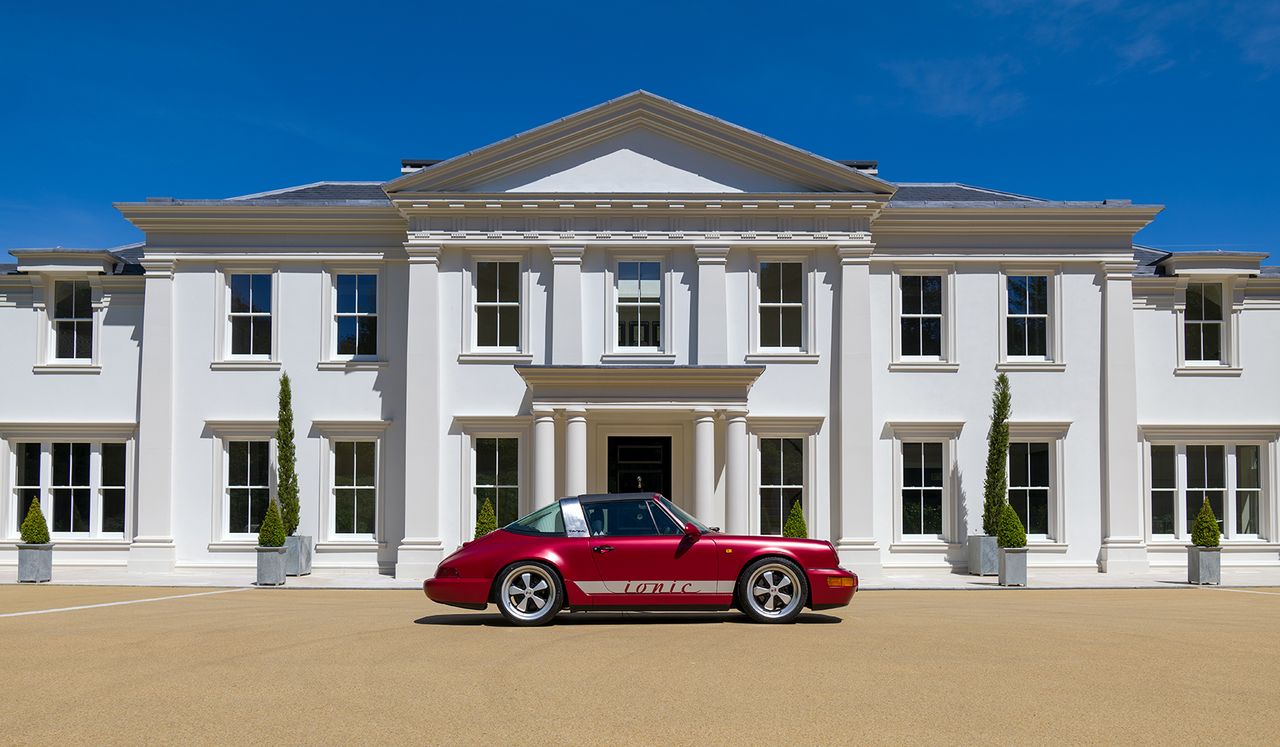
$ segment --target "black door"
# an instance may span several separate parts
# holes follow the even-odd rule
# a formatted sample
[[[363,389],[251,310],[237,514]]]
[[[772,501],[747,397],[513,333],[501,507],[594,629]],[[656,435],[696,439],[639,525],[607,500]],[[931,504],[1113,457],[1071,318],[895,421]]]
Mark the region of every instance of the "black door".
[[[655,492],[671,496],[671,456],[672,442],[671,437],[608,437],[608,469],[609,493]]]

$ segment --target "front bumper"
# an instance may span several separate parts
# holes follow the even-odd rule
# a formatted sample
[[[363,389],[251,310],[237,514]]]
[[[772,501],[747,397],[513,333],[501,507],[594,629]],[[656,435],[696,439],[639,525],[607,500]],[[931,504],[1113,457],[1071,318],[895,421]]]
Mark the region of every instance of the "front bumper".
[[[434,602],[469,609],[479,610],[486,608],[491,584],[488,579],[474,579],[452,577],[448,578],[431,578],[423,582],[423,589],[426,596]]]
[[[810,608],[816,610],[836,608],[848,605],[858,588],[859,582],[856,574],[842,568],[833,569],[809,569],[807,573],[810,587]],[[831,586],[827,579],[843,579],[839,583],[850,585]]]

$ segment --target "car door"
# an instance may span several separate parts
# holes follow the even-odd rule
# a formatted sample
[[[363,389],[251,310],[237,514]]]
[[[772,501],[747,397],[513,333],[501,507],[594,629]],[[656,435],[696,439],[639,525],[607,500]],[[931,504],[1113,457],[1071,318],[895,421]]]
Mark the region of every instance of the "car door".
[[[582,503],[590,534],[590,547],[601,582],[595,605],[644,607],[723,604],[731,597],[731,589],[722,590],[716,580],[717,551],[715,542],[709,535],[687,536],[679,525],[651,498],[610,499]]]

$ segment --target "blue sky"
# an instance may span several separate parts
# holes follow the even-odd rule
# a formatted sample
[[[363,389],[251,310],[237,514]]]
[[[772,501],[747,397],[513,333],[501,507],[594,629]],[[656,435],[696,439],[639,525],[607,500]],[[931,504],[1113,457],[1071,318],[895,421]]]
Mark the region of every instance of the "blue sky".
[[[201,3],[6,4],[0,11],[0,246],[115,246],[141,237],[110,205],[152,196],[226,197],[319,180],[382,180],[398,175],[399,158],[447,158],[641,87],[830,158],[880,160],[882,177],[896,181],[957,181],[1056,199],[1129,198],[1168,206],[1138,241],[1175,250],[1219,248],[1280,253],[1280,2],[990,0],[983,2],[885,3],[465,3]]]

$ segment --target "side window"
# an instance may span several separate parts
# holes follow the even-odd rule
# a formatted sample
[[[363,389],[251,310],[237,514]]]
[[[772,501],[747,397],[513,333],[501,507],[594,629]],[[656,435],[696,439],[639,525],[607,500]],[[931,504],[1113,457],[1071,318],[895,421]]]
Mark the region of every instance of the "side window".
[[[269,357],[271,353],[272,333],[272,276],[268,274],[231,274],[228,279],[230,295],[229,321],[230,329],[230,354],[237,356]]]
[[[520,347],[521,297],[520,284],[520,263],[513,261],[481,261],[476,264],[475,287],[475,346],[482,348],[516,349]]]
[[[787,262],[767,261],[759,264],[759,348],[776,348],[799,349],[804,346],[803,333],[804,305],[803,282],[803,264],[799,262]]]
[[[902,275],[901,280],[901,356],[905,358],[938,358],[942,357],[943,341],[943,277],[938,275]]]
[[[88,281],[59,281],[54,284],[54,315],[53,319],[56,342],[54,357],[58,360],[86,360],[92,358],[93,314],[91,299],[91,287]]]
[[[621,348],[662,348],[661,334],[662,306],[661,280],[662,264],[656,261],[623,261],[618,263],[616,312],[617,318],[617,336],[616,347]]]
[[[1048,277],[1043,275],[1021,275],[1007,277],[1007,355],[1011,357],[1046,358],[1048,353],[1049,291]]]
[[[653,501],[647,501],[650,512],[656,526],[658,535],[678,535],[683,534],[683,528]]]
[[[335,310],[336,354],[341,357],[376,357],[378,353],[377,346],[377,286],[378,276],[374,274],[343,274],[336,276],[336,306]]]
[[[1217,364],[1222,362],[1223,300],[1223,288],[1221,283],[1190,283],[1187,288],[1184,330],[1185,360],[1190,363],[1212,363]]]
[[[647,505],[650,501],[646,499],[630,500],[608,501],[584,504],[584,513],[592,536],[652,536],[659,533]]]

